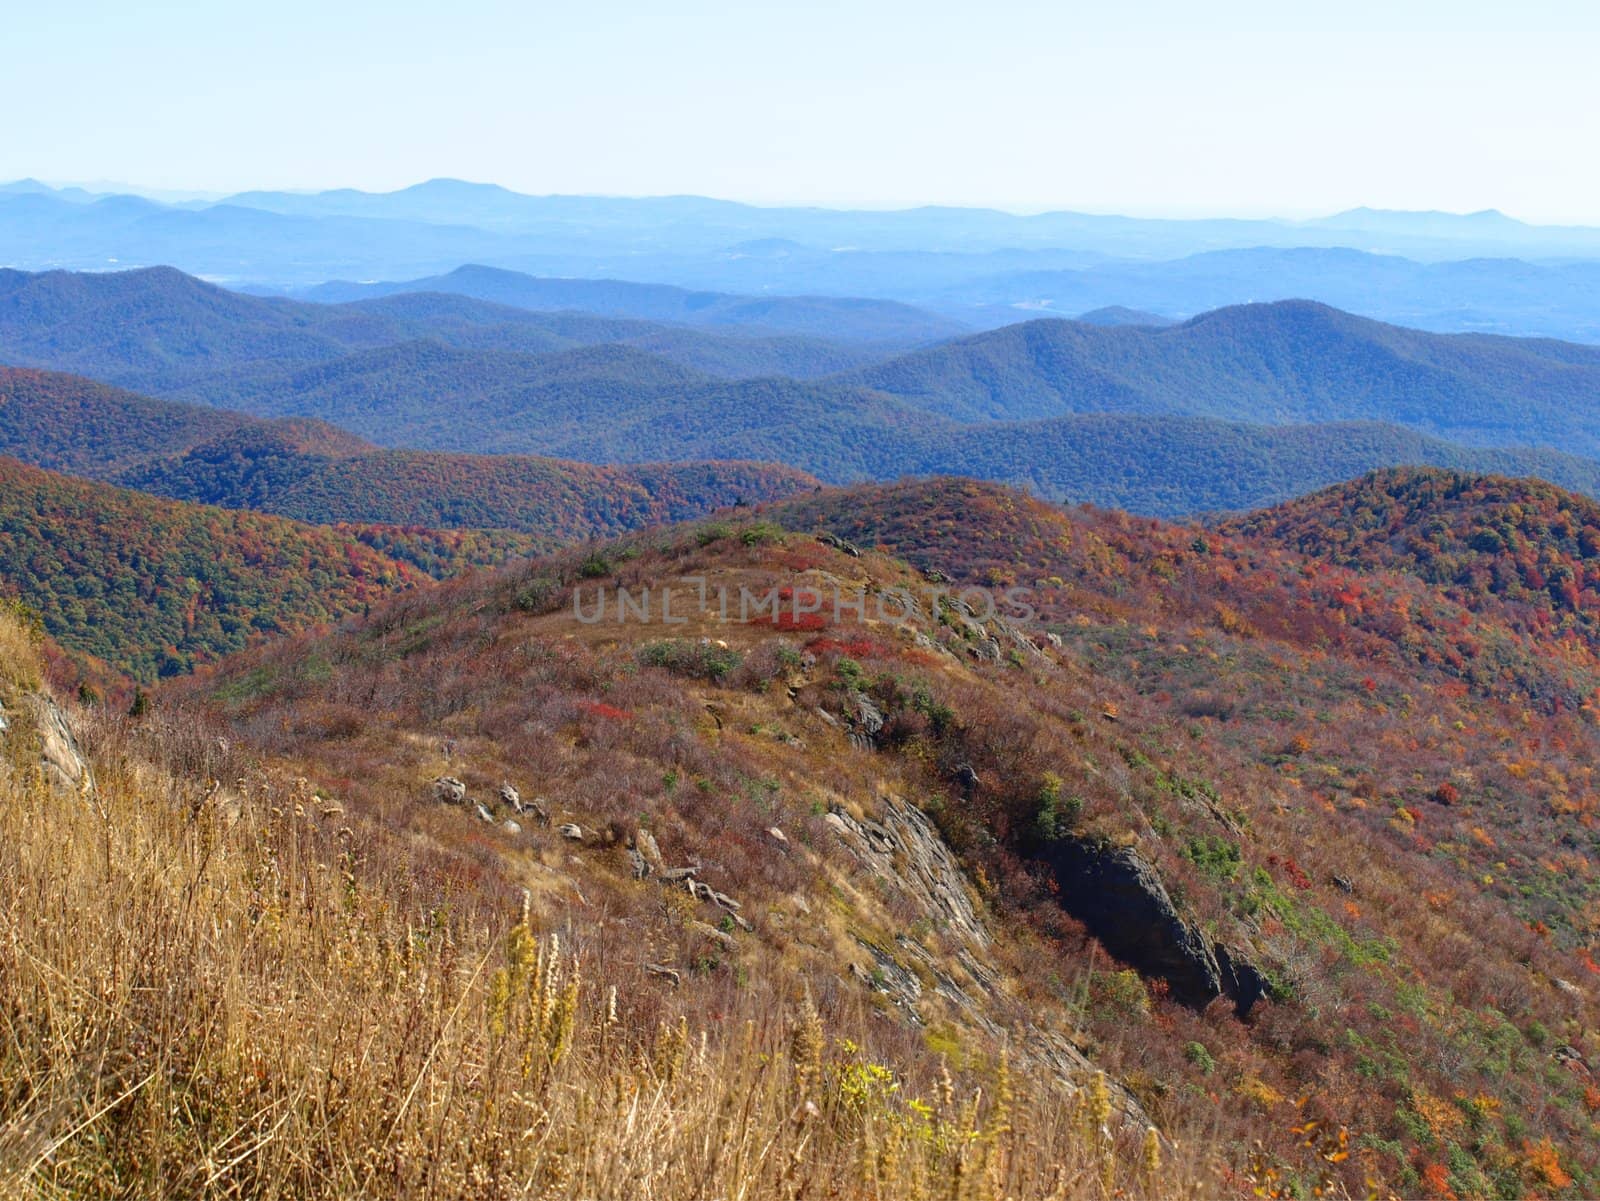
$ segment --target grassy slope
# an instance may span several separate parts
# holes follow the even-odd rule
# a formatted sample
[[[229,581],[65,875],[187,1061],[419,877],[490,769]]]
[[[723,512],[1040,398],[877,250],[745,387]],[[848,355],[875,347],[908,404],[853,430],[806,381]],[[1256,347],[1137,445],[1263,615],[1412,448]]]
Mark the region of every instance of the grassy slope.
[[[9,1195],[298,1198],[606,1198],[736,1196],[761,1201],[824,1193],[843,1198],[946,1196],[977,1181],[1006,1196],[1065,1196],[1075,1181],[1100,1180],[1158,1198],[1186,1196],[1212,1169],[1186,1155],[1162,1165],[1141,1152],[1142,1130],[1102,1139],[1106,1101],[1073,1104],[1047,1075],[997,1063],[991,1042],[968,1042],[943,1078],[933,1056],[820,976],[817,1007],[800,989],[806,974],[780,956],[743,953],[739,986],[715,988],[702,975],[676,991],[641,965],[674,947],[593,926],[556,847],[529,838],[519,849],[417,838],[236,751],[192,719],[74,717],[98,781],[92,805],[42,787],[24,695],[38,683],[36,651],[10,618],[0,618],[0,696],[12,721],[0,740],[0,888],[8,898],[0,957],[0,1190]],[[602,866],[581,876],[594,903],[658,890]],[[667,925],[667,937],[703,949],[706,939]]]

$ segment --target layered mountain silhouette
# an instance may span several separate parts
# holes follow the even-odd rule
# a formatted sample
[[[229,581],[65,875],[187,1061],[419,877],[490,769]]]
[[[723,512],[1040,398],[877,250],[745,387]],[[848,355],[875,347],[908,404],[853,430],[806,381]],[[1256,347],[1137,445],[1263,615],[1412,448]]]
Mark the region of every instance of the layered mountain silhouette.
[[[943,322],[978,328],[1008,324],[1042,310],[1068,315],[1115,305],[1183,318],[1226,305],[1306,297],[1386,321],[1444,332],[1484,332],[1600,341],[1600,230],[1527,224],[1494,212],[1459,215],[1355,210],[1312,221],[1154,220],[1074,213],[1019,216],[995,211],[931,207],[888,213],[754,207],[697,197],[625,198],[520,195],[492,185],[438,179],[395,192],[245,193],[218,201],[177,201],[48,187],[31,180],[0,187],[0,261],[39,270],[171,264],[208,277],[271,290],[316,288],[331,280],[361,281],[332,294],[352,295],[371,281],[449,282],[464,262],[544,277],[545,289],[621,296],[617,276],[665,287],[649,304],[678,291],[739,296],[738,305],[771,297],[862,297],[892,305],[876,312],[784,303],[761,320],[820,332],[904,324],[910,306]]]
[[[166,267],[104,274],[29,273],[0,269],[0,362],[70,371],[150,393],[186,395],[226,405],[233,387],[357,353],[416,340],[429,340],[464,350],[543,354],[595,345],[636,345],[714,376],[735,378],[773,374],[807,377],[839,371],[887,356],[898,344],[880,347],[857,340],[838,342],[733,325],[709,329],[577,312],[535,312],[458,295],[407,293],[350,304],[326,305],[233,293]]]
[[[823,296],[755,297],[683,289],[679,287],[608,280],[540,278],[513,271],[470,265],[444,275],[394,283],[363,284],[329,283],[299,293],[305,299],[337,302],[419,292],[461,295],[536,311],[567,310],[709,327],[737,326],[769,332],[875,343],[917,344],[962,332],[961,323],[896,302]]]
[[[374,446],[417,451],[548,456],[600,464],[728,459],[773,462],[831,482],[959,472],[1026,486],[1051,499],[1087,500],[1165,515],[1263,505],[1379,467],[1412,464],[1543,476],[1566,487],[1595,492],[1600,425],[1590,400],[1600,382],[1600,351],[1573,344],[1469,335],[1441,336],[1381,324],[1304,301],[1225,309],[1170,327],[1039,320],[953,340],[814,379],[772,373],[728,380],[683,360],[738,352],[745,335],[574,313],[536,313],[456,295],[405,293],[353,303],[319,304],[237,295],[168,270],[95,276],[9,273],[0,278],[0,355],[262,417],[328,422]],[[793,355],[816,368],[841,344],[752,338],[751,361]],[[474,507],[467,523],[527,527],[529,508]],[[181,419],[217,435],[237,427],[238,418],[190,412]],[[203,499],[226,499],[153,472],[143,482]],[[188,454],[197,441],[164,446],[153,433],[142,454]],[[454,471],[466,492],[481,467]],[[382,519],[386,501],[361,509],[365,519]],[[137,428],[164,421],[144,406]],[[332,509],[300,507],[295,514],[325,518]]]

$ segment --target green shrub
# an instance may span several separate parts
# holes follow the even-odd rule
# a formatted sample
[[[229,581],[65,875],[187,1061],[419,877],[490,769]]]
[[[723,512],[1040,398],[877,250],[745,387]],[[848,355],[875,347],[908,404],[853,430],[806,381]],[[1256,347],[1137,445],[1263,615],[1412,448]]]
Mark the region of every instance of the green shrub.
[[[639,660],[647,666],[663,668],[677,674],[719,683],[740,666],[744,658],[738,651],[707,641],[692,641],[681,639],[668,639],[648,643],[639,650]]]
[[[1190,1041],[1184,1048],[1184,1057],[1204,1074],[1209,1075],[1216,1069],[1216,1059],[1205,1045],[1197,1041]]]
[[[709,522],[699,527],[695,535],[697,543],[701,548],[731,536],[734,528],[727,522]]]
[[[1238,844],[1217,836],[1206,836],[1190,839],[1181,853],[1205,875],[1218,882],[1231,881],[1236,877],[1242,864],[1241,850]]]
[[[783,543],[785,530],[771,521],[757,521],[744,528],[740,534],[740,539],[745,546],[756,546]]]
[[[1095,1011],[1104,1020],[1123,1020],[1147,1016],[1150,1009],[1149,993],[1142,977],[1134,969],[1123,969],[1113,972],[1096,972],[1091,979],[1091,996]]]
[[[1063,779],[1054,772],[1045,772],[1042,778],[1037,796],[1036,825],[1041,838],[1051,841],[1065,837],[1076,822],[1083,808],[1083,800],[1076,796],[1062,796]]]
[[[512,599],[513,606],[520,611],[537,614],[549,612],[554,606],[560,591],[560,584],[555,578],[545,575],[530,577],[518,587]]]

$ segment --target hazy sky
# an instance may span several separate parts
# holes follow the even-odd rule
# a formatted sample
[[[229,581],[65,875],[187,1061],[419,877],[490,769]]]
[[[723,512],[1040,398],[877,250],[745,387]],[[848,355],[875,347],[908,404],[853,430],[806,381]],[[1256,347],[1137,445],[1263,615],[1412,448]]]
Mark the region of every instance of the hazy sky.
[[[1600,6],[1579,2],[1197,3],[1080,4],[1074,0],[821,0],[782,4],[709,0],[450,0],[275,0],[273,4],[7,0],[0,73],[0,179],[123,180],[159,188],[354,187],[385,190],[439,175],[494,181],[524,192],[697,193],[768,203],[888,206],[933,203],[1165,214],[1311,215],[1356,205],[1461,210],[1496,207],[1527,219],[1600,221]]]

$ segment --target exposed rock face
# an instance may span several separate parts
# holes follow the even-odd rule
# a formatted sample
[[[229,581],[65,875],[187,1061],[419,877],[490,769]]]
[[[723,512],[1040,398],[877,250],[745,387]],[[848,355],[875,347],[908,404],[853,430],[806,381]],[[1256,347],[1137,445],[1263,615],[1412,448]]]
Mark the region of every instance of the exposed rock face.
[[[52,699],[39,692],[28,697],[40,740],[41,763],[45,776],[51,787],[59,796],[77,797],[92,793],[94,786],[93,774],[79,747],[65,715]]]
[[[644,863],[646,870],[645,874],[662,872],[665,866],[659,846],[651,831],[641,826],[634,834],[634,848]]]
[[[850,974],[863,985],[881,994],[912,1023],[921,1023],[920,1005],[936,997],[959,1013],[963,1020],[997,1038],[1008,1033],[996,1020],[1006,1005],[997,974],[984,963],[983,951],[993,940],[972,902],[965,876],[931,820],[913,805],[897,797],[885,797],[882,821],[857,819],[837,806],[826,818],[847,850],[867,869],[933,919],[958,946],[953,962],[936,956],[907,932],[897,933],[889,946],[854,936],[864,958],[850,963]],[[1075,1094],[1098,1069],[1065,1035],[1025,1025],[1008,1030],[1017,1059],[1048,1069]],[[1135,1097],[1113,1079],[1109,1084],[1113,1104],[1122,1121],[1141,1133],[1151,1121]]]
[[[1242,1016],[1247,1015],[1255,1004],[1269,995],[1272,984],[1257,966],[1219,942],[1214,947],[1222,979],[1223,994],[1233,1001],[1237,1012]]]
[[[1269,991],[1266,977],[1241,955],[1209,940],[1199,928],[1179,911],[1154,868],[1131,848],[1115,847],[1093,839],[1069,839],[1052,843],[1042,857],[1055,874],[1062,906],[1087,925],[1108,951],[1146,975],[1166,980],[1176,1000],[1199,1010],[1223,995],[1232,1000],[1242,1016]]]
[[[36,735],[39,767],[45,781],[55,795],[65,798],[80,798],[92,796],[95,786],[93,771],[82,751],[66,715],[50,696],[42,692],[29,692],[13,698],[12,709],[0,703],[0,734],[24,738],[25,754],[32,754],[32,737]]]
[[[991,662],[999,662],[1001,658],[1001,648],[998,640],[991,636],[987,636],[974,641],[970,649],[972,654],[980,660]]]
[[[453,777],[444,776],[437,779],[431,784],[431,794],[434,801],[439,803],[456,804],[463,804],[466,799],[466,786],[462,781]]]
[[[647,861],[636,846],[630,845],[627,849],[626,853],[629,861],[631,874],[634,879],[639,880],[645,879],[650,873],[651,869]]]
[[[853,711],[849,737],[853,743],[861,749],[869,750],[874,748],[885,724],[884,714],[866,696],[858,694],[853,699],[852,705]]]
[[[933,824],[921,810],[897,797],[886,798],[883,821],[859,820],[836,806],[826,819],[855,856],[874,873],[899,886],[936,921],[980,948],[988,945],[991,939],[972,904],[962,871]]]

